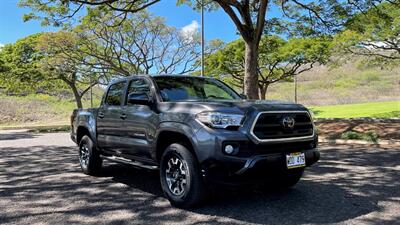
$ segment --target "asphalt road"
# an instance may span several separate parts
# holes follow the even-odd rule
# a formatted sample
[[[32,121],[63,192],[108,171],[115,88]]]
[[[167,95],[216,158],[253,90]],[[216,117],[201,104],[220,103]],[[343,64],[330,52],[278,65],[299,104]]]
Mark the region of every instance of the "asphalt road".
[[[317,164],[307,170],[304,179],[294,188],[287,191],[237,190],[219,190],[207,205],[193,210],[183,210],[172,208],[162,194],[157,173],[106,162],[103,174],[97,178],[84,175],[80,171],[75,147],[66,133],[48,134],[32,134],[24,132],[2,131],[0,135],[0,223],[11,224],[164,224],[339,224],[400,224],[400,148],[392,147],[384,148],[356,146],[321,146],[322,160]]]

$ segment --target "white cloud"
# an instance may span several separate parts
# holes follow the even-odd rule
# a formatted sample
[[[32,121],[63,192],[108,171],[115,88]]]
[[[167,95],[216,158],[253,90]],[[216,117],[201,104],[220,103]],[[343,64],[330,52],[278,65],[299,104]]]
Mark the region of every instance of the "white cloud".
[[[4,47],[4,44],[0,43],[0,48]]]
[[[191,23],[181,28],[181,34],[186,38],[193,38],[193,37],[198,31],[200,26],[198,22],[195,20],[194,19]]]

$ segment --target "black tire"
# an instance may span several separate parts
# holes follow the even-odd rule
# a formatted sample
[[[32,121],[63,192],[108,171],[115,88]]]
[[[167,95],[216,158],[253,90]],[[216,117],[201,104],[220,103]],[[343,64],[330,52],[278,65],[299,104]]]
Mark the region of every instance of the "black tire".
[[[92,140],[89,136],[85,135],[86,136],[83,136],[79,144],[79,160],[82,171],[84,173],[88,175],[95,175],[99,173],[101,169],[102,165],[102,160],[99,155],[94,146],[94,144]]]
[[[207,190],[205,186],[197,160],[191,152],[183,145],[175,143],[170,145],[163,153],[160,164],[160,176],[162,189],[165,195],[173,206],[180,208],[191,208],[197,206],[204,201],[207,195]],[[182,169],[176,169],[173,167],[178,167]],[[183,182],[184,178],[186,182]],[[183,190],[183,193],[179,192]]]

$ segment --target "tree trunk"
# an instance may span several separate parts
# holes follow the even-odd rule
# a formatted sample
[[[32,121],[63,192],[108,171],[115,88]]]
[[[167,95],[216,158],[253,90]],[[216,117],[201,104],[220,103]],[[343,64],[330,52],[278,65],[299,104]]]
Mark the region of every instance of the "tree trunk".
[[[248,99],[259,99],[258,86],[258,78],[257,67],[258,61],[257,63],[258,57],[258,47],[257,43],[250,41],[245,43],[245,64],[244,89],[245,93],[248,97]]]
[[[260,99],[264,100],[266,99],[266,95],[269,85],[270,84],[263,84],[260,88]]]
[[[78,110],[79,109],[83,108],[82,100],[82,96],[80,95],[78,90],[76,86],[72,84],[72,86],[70,83],[70,86],[73,92],[75,99]]]

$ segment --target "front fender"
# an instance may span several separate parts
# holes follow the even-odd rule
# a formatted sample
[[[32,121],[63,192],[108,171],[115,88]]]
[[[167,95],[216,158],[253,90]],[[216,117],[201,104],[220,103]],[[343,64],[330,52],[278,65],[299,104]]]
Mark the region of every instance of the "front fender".
[[[184,123],[174,122],[164,122],[160,123],[157,129],[156,136],[156,140],[153,145],[153,150],[151,154],[155,159],[156,155],[157,143],[159,139],[159,134],[163,132],[163,131],[167,131],[179,133],[186,136],[189,140],[191,143],[196,154],[198,153],[197,146],[197,140],[195,135],[197,130],[196,126],[192,127]]]

